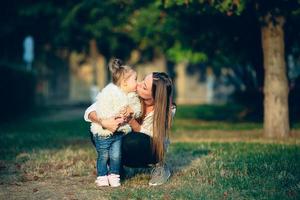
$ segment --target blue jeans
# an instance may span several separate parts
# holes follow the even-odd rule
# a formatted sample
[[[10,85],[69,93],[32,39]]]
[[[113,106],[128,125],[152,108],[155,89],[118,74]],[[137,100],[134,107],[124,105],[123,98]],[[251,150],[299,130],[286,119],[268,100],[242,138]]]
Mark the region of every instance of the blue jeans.
[[[108,170],[107,166],[109,161],[109,173],[112,174],[119,174],[121,161],[121,145],[122,133],[118,132],[117,132],[112,135],[112,136],[108,137],[104,137],[96,135],[93,136],[93,140],[94,140],[97,153],[97,165],[96,163],[97,171],[97,176],[103,176],[108,175]]]

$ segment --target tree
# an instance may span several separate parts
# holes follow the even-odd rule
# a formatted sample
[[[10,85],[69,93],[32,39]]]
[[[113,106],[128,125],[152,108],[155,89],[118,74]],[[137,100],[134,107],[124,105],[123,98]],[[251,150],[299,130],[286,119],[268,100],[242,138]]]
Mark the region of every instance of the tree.
[[[214,63],[207,64],[221,63],[228,65],[233,64],[246,66],[245,60],[254,60],[256,66],[260,66],[259,62],[263,55],[264,77],[264,134],[268,137],[287,137],[289,132],[288,91],[288,82],[286,74],[285,53],[285,45],[284,34],[292,31],[284,29],[284,24],[299,15],[299,0],[184,0],[147,1],[126,1],[122,0],[102,1],[93,0],[85,1],[73,1],[66,2],[61,1],[39,2],[32,4],[26,2],[5,6],[9,9],[4,13],[4,28],[0,35],[0,39],[5,45],[9,46],[1,57],[10,58],[15,52],[17,46],[28,31],[37,39],[37,48],[50,44],[56,48],[67,47],[71,49],[84,49],[92,39],[96,39],[99,49],[108,58],[115,55],[125,58],[130,55],[131,50],[136,49],[142,51],[143,56],[148,57],[154,52],[167,53],[168,59],[177,63],[186,60],[193,63],[202,62],[210,62],[212,56]],[[250,22],[253,32],[246,34],[245,24]],[[215,45],[226,47],[220,48],[216,51],[206,41],[208,40]],[[260,40],[262,44],[258,47],[251,34],[255,34],[254,39]],[[243,42],[243,38],[252,39],[250,45]],[[261,34],[261,39],[257,38],[256,28]],[[292,37],[299,38],[299,32]],[[242,50],[235,46],[244,46]],[[294,27],[299,21],[294,20]],[[287,42],[292,43],[291,36]],[[196,26],[199,22],[203,27]],[[249,49],[253,51],[248,55]],[[206,23],[210,19],[211,24]]]
[[[184,9],[189,9],[196,5],[201,11],[209,11],[212,15],[216,15],[217,12],[225,13],[229,16],[235,15],[239,15],[244,12],[251,13],[257,18],[260,22],[261,26],[261,37],[263,53],[264,73],[265,71],[264,80],[264,134],[266,137],[277,138],[281,138],[288,137],[290,128],[289,123],[288,100],[288,90],[289,92],[285,60],[284,31],[284,24],[288,16],[297,15],[300,10],[300,1],[292,0],[275,0],[271,1],[257,0],[201,0],[199,1],[187,0],[164,1],[164,7],[176,7],[180,6]]]

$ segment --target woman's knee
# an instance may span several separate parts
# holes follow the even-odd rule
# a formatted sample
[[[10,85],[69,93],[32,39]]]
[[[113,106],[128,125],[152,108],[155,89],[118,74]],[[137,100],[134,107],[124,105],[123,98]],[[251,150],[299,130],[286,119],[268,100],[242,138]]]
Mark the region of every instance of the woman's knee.
[[[151,137],[145,134],[141,133],[134,133],[124,136],[122,143],[122,162],[125,166],[132,167],[146,167],[150,164],[152,164],[156,162],[155,156],[153,153],[151,146]]]

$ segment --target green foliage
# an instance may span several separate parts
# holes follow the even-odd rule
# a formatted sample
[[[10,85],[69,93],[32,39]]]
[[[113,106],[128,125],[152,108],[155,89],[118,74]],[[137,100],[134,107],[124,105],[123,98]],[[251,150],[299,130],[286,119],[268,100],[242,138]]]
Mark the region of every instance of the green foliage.
[[[178,7],[183,6],[187,9],[189,9],[196,6],[198,9],[198,11],[205,12],[209,12],[213,9],[214,11],[218,11],[223,13],[227,13],[229,15],[235,14],[240,15],[241,13],[245,8],[247,0],[246,1],[228,0],[211,0],[213,1],[207,0],[165,0],[163,4],[165,8],[180,6]]]
[[[204,11],[210,11],[210,9],[214,9],[222,13],[225,13],[230,16],[234,14],[239,16],[243,12],[247,10],[251,10],[251,11],[256,13],[257,16],[266,16],[267,14],[271,14],[275,16],[283,15],[285,16],[293,14],[294,15],[300,12],[300,2],[297,0],[274,0],[270,1],[260,0],[166,0],[163,4],[165,8],[180,6],[186,9],[189,9],[195,6],[198,6],[199,10]]]
[[[1,41],[6,47],[2,56],[10,59],[11,55],[21,58],[21,52],[16,52],[25,36],[31,33],[37,41],[36,46],[37,52],[42,51],[45,45],[50,46],[53,50],[61,48],[76,49],[80,51],[87,51],[90,39],[96,39],[100,52],[109,58],[114,54],[127,59],[134,48],[142,53],[144,59],[150,59],[155,53],[166,54],[170,60],[176,62],[187,61],[191,63],[204,62],[214,67],[218,67],[251,64],[259,66],[260,56],[256,55],[260,48],[260,27],[256,25],[259,19],[269,12],[275,15],[282,14],[293,19],[299,14],[299,1],[277,0],[272,1],[254,0],[192,0],[140,1],[133,0],[127,1],[120,0],[104,1],[90,0],[92,1],[54,1],[46,2],[42,1],[33,3],[22,2],[12,5],[4,5],[8,10],[4,13],[3,30],[0,34]],[[289,44],[296,44],[298,32],[294,30],[297,25],[290,26],[287,22]]]
[[[231,15],[233,14],[233,12],[238,15],[242,14],[241,13],[245,8],[246,1],[228,0],[223,0],[221,1],[212,1],[212,6],[214,6],[220,11],[224,13],[228,13],[226,14]]]
[[[194,52],[190,49],[188,48],[184,49],[180,44],[178,41],[177,43],[167,51],[167,55],[170,60],[176,63],[182,62],[186,62],[191,64],[195,64],[203,62],[206,62],[207,60],[208,59],[206,54],[202,52]]]
[[[121,32],[119,28],[125,21],[129,11],[131,7],[125,4],[127,2],[117,1],[84,1],[71,5],[69,13],[68,11],[62,20],[61,28],[65,35],[66,43],[70,46],[74,48],[79,49],[83,47],[87,47],[88,44],[91,39],[96,39],[98,42],[98,46],[100,50],[104,55],[109,57],[117,52],[122,56],[131,53],[125,50],[130,48],[130,42],[128,38],[125,34]]]
[[[142,8],[138,10],[135,10],[129,18],[129,22],[126,26],[126,28],[129,34],[136,43],[139,43],[139,48],[142,50],[151,47],[153,48],[159,41],[159,35],[162,31],[163,26],[162,25],[163,22],[160,22],[160,15],[161,15],[159,10],[155,5],[151,5],[148,7]]]

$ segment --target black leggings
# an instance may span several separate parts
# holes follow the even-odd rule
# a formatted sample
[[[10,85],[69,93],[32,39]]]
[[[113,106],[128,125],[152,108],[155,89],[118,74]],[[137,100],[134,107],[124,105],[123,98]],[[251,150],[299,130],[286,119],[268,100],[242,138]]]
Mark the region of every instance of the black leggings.
[[[151,164],[154,164],[158,162],[155,155],[152,151],[152,149],[151,145],[152,139],[150,136],[143,133],[137,132],[131,132],[122,137],[122,164],[129,167],[148,167],[150,163]]]
[[[124,165],[128,167],[142,167],[140,168],[148,167],[150,163],[151,164],[155,164],[158,162],[155,155],[152,151],[151,143],[152,138],[150,136],[143,133],[137,132],[131,132],[123,136],[122,141],[122,156],[121,154],[122,160],[122,165]],[[93,137],[92,132],[91,134],[91,139],[93,144],[94,144]]]

